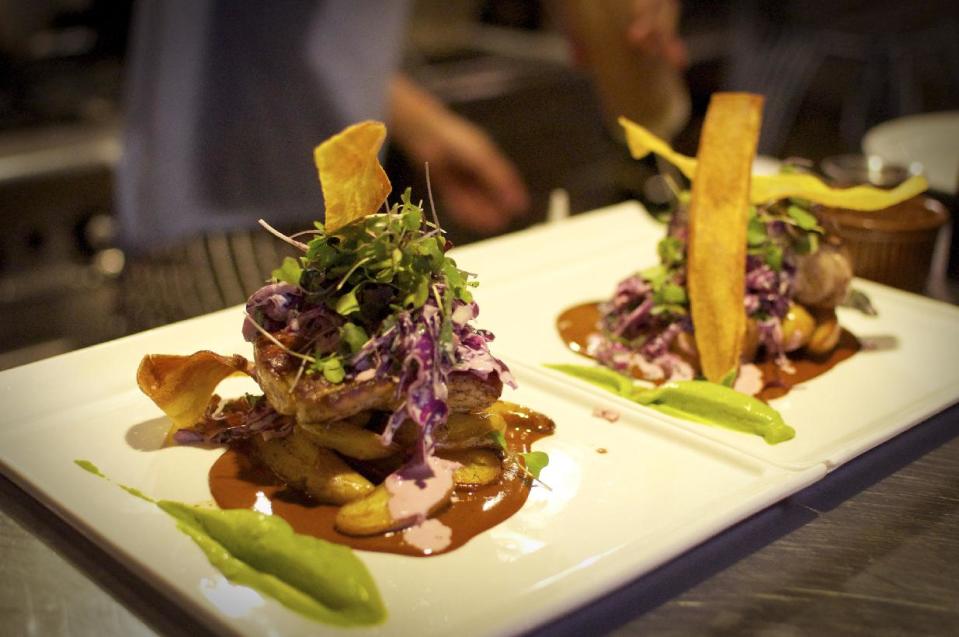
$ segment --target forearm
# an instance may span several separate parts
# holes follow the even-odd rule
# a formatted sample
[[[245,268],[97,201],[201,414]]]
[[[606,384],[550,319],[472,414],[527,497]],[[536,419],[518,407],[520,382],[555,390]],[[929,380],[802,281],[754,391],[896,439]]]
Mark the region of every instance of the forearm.
[[[430,144],[440,123],[449,118],[450,114],[446,107],[435,97],[419,86],[403,73],[396,73],[389,83],[389,115],[393,138],[399,145],[412,155],[429,157],[432,153],[425,146]]]

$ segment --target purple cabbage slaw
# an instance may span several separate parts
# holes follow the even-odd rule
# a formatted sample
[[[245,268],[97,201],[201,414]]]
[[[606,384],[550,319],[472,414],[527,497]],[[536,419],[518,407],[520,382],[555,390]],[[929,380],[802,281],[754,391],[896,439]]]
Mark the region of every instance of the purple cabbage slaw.
[[[224,402],[215,394],[211,399],[201,421],[194,427],[180,429],[174,433],[173,440],[179,444],[207,444],[226,445],[258,435],[267,440],[288,435],[293,429],[293,418],[277,413],[269,403],[263,398],[244,397]]]
[[[600,305],[600,332],[592,334],[587,344],[587,353],[601,363],[615,370],[628,373],[636,371],[649,380],[684,380],[694,378],[695,371],[687,360],[689,353],[676,341],[681,333],[694,334],[690,315],[667,312],[654,313],[653,285],[640,274],[634,274],[619,282],[611,299]],[[788,312],[793,291],[796,268],[790,259],[785,259],[781,270],[775,270],[756,255],[748,255],[746,266],[746,285],[744,306],[748,317],[757,323],[760,343],[781,367],[789,365],[783,340],[782,321]],[[685,286],[685,272],[677,273],[675,283]],[[682,234],[671,230],[671,235],[682,238]]]
[[[419,426],[420,434],[413,456],[403,469],[403,477],[418,480],[433,476],[427,461],[434,450],[433,432],[448,418],[448,382],[450,373],[469,373],[483,380],[495,374],[503,384],[516,388],[516,383],[506,364],[491,354],[488,345],[494,338],[493,333],[475,328],[469,323],[479,315],[479,306],[474,302],[453,301],[451,309],[451,340],[446,345],[441,337],[443,315],[434,298],[430,297],[420,308],[396,313],[390,325],[381,327],[346,363],[344,381],[392,378],[396,380],[399,406],[390,416],[382,436],[383,444],[389,444],[398,428],[408,418]],[[329,341],[337,340],[342,318],[324,305],[309,305],[304,289],[288,283],[270,283],[257,290],[247,301],[243,330],[244,338],[252,343],[260,333],[252,321],[271,334],[285,329],[321,351],[329,351]],[[293,428],[293,419],[276,413],[265,399],[248,410],[242,422],[224,416],[213,401],[203,422],[194,428],[180,430],[174,437],[180,444],[201,443],[227,444],[256,435],[271,437],[287,435]]]

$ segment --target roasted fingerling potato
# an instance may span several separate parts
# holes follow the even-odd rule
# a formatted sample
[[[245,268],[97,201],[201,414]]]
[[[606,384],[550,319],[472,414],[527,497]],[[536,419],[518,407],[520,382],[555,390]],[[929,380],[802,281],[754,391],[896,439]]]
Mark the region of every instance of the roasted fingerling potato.
[[[319,503],[341,505],[361,498],[373,491],[374,485],[365,477],[350,467],[332,451],[315,443],[297,426],[287,437],[267,440],[257,437],[253,439],[254,448],[263,463],[288,485],[308,494]]]

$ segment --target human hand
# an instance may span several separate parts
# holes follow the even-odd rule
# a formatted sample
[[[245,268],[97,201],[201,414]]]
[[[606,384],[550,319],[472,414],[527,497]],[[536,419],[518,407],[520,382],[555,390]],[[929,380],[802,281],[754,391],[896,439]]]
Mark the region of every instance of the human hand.
[[[397,76],[391,83],[391,110],[394,138],[415,163],[427,163],[431,185],[443,205],[443,209],[458,222],[475,231],[487,234],[505,229],[512,220],[525,215],[529,207],[529,193],[516,168],[483,130],[451,111],[404,76]]]
[[[680,8],[679,0],[632,0],[630,21],[627,27],[626,37],[630,45],[648,54],[661,57],[674,67],[681,70],[688,66],[688,50],[678,35]]]

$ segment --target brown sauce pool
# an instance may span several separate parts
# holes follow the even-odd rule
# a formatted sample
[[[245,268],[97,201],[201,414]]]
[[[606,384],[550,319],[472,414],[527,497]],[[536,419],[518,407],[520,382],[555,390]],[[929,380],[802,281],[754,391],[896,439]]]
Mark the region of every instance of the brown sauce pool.
[[[369,537],[355,537],[341,533],[333,526],[338,506],[315,504],[309,497],[290,489],[269,470],[241,448],[230,448],[214,463],[209,474],[209,485],[215,501],[222,508],[245,508],[280,516],[290,524],[296,532],[313,536],[356,549],[423,557],[451,551],[467,543],[470,539],[509,518],[523,506],[530,492],[532,480],[519,471],[505,469],[497,483],[469,489],[456,488],[451,506],[434,517],[452,530],[452,540],[448,548],[431,553],[405,543],[402,531]],[[552,433],[554,425],[550,419],[534,412],[530,415],[518,411],[504,414],[508,425],[505,438],[510,451],[517,453],[529,451],[535,441]]]
[[[842,328],[838,346],[825,356],[815,357],[801,351],[790,353],[790,359],[795,370],[794,374],[786,374],[772,361],[764,361],[757,364],[763,374],[765,386],[756,397],[766,401],[783,396],[794,386],[823,374],[839,363],[849,358],[862,348],[856,336]],[[586,347],[589,336],[596,332],[596,325],[600,317],[598,302],[577,305],[562,312],[557,319],[557,328],[561,337],[569,349],[586,357]]]

